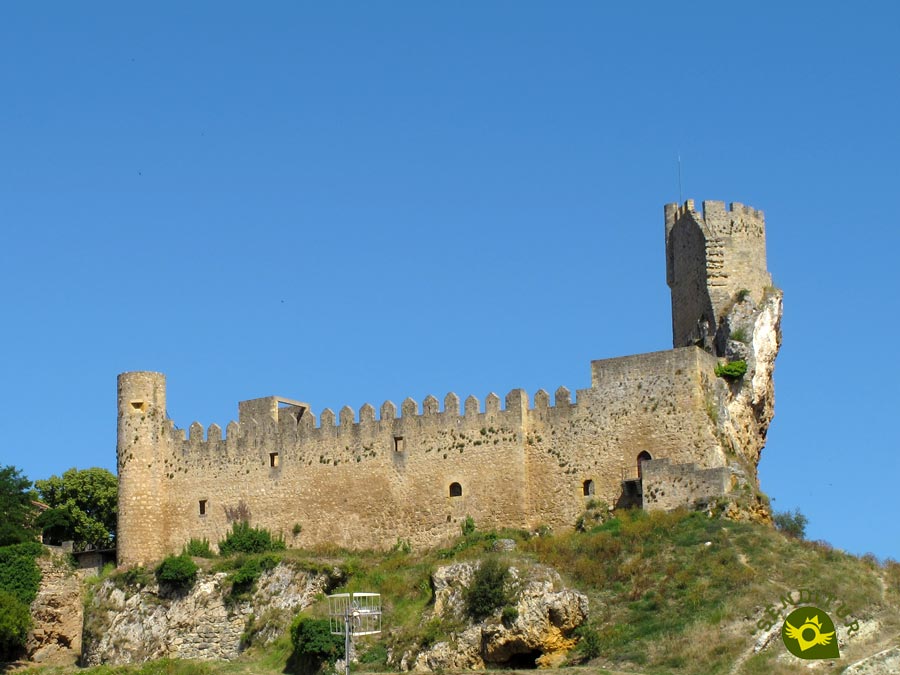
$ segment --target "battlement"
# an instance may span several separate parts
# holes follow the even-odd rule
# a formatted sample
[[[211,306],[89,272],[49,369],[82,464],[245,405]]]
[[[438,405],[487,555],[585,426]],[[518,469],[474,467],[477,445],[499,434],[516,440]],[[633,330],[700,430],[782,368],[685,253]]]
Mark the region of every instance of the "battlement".
[[[670,232],[678,220],[688,215],[697,223],[705,226],[710,233],[722,236],[735,229],[734,222],[745,222],[749,224],[745,228],[738,228],[738,232],[745,230],[755,236],[764,236],[765,213],[762,211],[738,202],[732,202],[726,206],[724,201],[706,200],[702,202],[702,211],[698,212],[695,207],[695,200],[689,199],[682,205],[670,202],[664,206],[666,234]]]
[[[536,391],[531,401],[524,389],[513,389],[506,396],[501,407],[501,398],[491,391],[482,402],[473,395],[467,397],[462,408],[459,396],[451,391],[444,397],[442,410],[439,400],[432,395],[426,396],[420,404],[410,397],[405,398],[399,409],[390,399],[382,403],[376,419],[376,408],[367,402],[357,412],[350,405],[343,406],[337,415],[331,408],[324,408],[317,418],[308,404],[273,396],[239,402],[239,421],[232,421],[226,426],[224,441],[234,444],[240,440],[253,443],[262,438],[278,436],[285,440],[314,443],[323,437],[355,437],[361,434],[376,435],[418,426],[447,427],[466,424],[497,423],[521,424],[523,415],[530,410],[547,411],[574,406],[570,390],[562,386],[555,391],[552,401],[548,392],[542,389]],[[167,419],[167,432],[173,440],[184,444],[187,452],[194,450],[205,451],[223,441],[222,428],[214,422],[205,430],[201,422],[193,421],[186,431]]]

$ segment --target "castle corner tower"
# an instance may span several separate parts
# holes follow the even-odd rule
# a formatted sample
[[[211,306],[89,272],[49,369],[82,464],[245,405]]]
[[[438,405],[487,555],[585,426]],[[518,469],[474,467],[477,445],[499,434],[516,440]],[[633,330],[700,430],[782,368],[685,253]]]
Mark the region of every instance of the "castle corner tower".
[[[165,527],[162,488],[163,454],[167,446],[166,383],[165,374],[139,371],[120,374],[118,380],[117,468],[119,497],[118,502],[117,556],[119,565],[141,564],[163,558],[167,552],[164,541]]]

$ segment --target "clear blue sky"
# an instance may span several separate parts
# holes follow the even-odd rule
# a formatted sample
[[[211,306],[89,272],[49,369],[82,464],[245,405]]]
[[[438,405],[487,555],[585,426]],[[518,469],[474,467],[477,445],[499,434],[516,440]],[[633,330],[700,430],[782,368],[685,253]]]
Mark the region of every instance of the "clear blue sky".
[[[776,415],[761,465],[762,486],[780,510],[799,508],[810,518],[809,535],[853,552],[900,558],[897,359],[900,150],[900,6],[895,3],[539,3],[515,2],[155,3],[4,3],[0,11],[0,279],[3,291],[0,464],[15,464],[36,480],[75,466],[115,468],[116,374],[126,370],[167,372],[169,413],[180,427],[233,420],[239,400],[274,394],[309,401],[315,410],[442,395],[589,387],[589,360],[670,348],[670,308],[664,268],[663,203],[679,200],[676,158],[682,156],[684,198],[738,201],[766,210],[770,272],[785,294],[784,344],[776,369]]]

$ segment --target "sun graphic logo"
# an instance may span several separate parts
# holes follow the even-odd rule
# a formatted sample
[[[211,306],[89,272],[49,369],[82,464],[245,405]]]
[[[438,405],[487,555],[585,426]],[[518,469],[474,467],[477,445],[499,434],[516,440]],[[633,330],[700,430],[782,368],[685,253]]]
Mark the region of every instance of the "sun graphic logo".
[[[808,606],[799,608],[790,613],[785,620],[782,629],[782,638],[787,649],[794,655],[802,659],[818,659],[839,658],[839,649],[837,643],[834,624],[825,612],[815,607]]]

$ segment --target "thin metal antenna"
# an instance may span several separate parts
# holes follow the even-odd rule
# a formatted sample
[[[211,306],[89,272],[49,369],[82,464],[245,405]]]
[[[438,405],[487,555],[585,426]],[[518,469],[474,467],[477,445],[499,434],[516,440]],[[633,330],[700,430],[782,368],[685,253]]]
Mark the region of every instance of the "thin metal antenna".
[[[682,183],[682,175],[681,158],[679,153],[677,158],[678,170],[678,180],[679,200],[679,204],[683,204]]]

